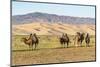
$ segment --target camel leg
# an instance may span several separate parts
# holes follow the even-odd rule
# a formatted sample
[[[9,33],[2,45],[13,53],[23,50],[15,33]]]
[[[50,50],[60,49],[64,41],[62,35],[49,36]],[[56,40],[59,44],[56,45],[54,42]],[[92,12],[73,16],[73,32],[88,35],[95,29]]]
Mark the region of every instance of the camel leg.
[[[64,44],[62,44],[62,48],[64,48]]]
[[[36,49],[38,45],[38,44],[37,42],[36,45]]]
[[[30,50],[30,46],[29,44],[29,48]]]
[[[89,47],[89,43],[88,44],[87,42],[86,47]]]
[[[36,49],[37,44],[35,42],[35,48],[33,49]]]
[[[78,46],[79,48],[81,43],[79,42],[78,42]]]
[[[88,46],[89,47],[90,47],[89,43]]]
[[[30,46],[33,51],[33,45],[31,41]]]
[[[33,51],[33,45],[31,46],[32,48]]]
[[[75,40],[74,42],[74,47],[75,45]]]
[[[79,42],[76,40],[74,43],[75,47],[78,47]]]
[[[86,47],[88,47],[88,44],[86,42]]]
[[[69,45],[69,42],[67,42],[67,49]]]
[[[62,43],[62,48],[64,48],[64,43]]]
[[[29,44],[29,48],[30,50],[30,46]]]
[[[61,42],[61,46],[63,49],[63,42]]]
[[[76,42],[75,46],[78,47],[78,42]]]
[[[36,43],[35,45],[35,50],[36,48]]]
[[[64,45],[63,43],[63,47],[64,49]]]
[[[64,42],[62,45],[62,48],[64,48]]]
[[[78,44],[79,48],[81,46],[81,42],[79,42]]]
[[[80,44],[80,41],[79,43],[78,41],[76,46],[77,48]]]
[[[76,41],[74,41],[74,46],[77,47],[78,46],[78,42]]]
[[[63,44],[63,48],[65,48],[65,44]]]
[[[62,41],[61,46],[62,44],[62,48],[64,48],[64,43]]]
[[[64,49],[65,47],[65,41],[64,43]]]
[[[82,46],[82,42],[80,40],[79,45],[80,48]]]
[[[80,45],[82,48],[82,42],[81,40]]]
[[[88,45],[87,41],[85,41],[86,43],[86,47],[88,47]]]

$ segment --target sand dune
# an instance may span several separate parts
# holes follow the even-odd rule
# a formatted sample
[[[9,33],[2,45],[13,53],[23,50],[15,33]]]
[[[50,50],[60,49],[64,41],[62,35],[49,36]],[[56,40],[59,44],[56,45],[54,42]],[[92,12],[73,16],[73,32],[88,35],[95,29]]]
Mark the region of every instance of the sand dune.
[[[95,25],[91,24],[90,25],[84,24],[76,24],[78,25],[74,24],[69,24],[55,23],[50,23],[52,24],[48,23],[29,23],[31,24],[27,24],[13,25],[12,27],[12,31],[13,35],[20,35],[32,33],[37,33],[39,35],[59,35],[63,33],[67,33],[71,35],[73,35],[78,31],[83,32],[87,32],[91,34],[91,35],[95,35]]]

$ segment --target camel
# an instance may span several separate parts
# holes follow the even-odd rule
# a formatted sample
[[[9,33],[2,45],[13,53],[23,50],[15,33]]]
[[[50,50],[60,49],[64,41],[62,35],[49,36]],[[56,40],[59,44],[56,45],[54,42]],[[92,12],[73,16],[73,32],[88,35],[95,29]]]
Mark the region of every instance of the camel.
[[[70,41],[68,36],[67,33],[65,34],[63,34],[61,38],[60,36],[60,42],[62,46],[63,44],[65,49],[65,44],[67,44],[67,49]]]
[[[77,32],[75,37],[74,40],[74,44],[77,48],[77,46],[82,46],[82,43],[84,39],[84,33]]]
[[[87,33],[85,38],[86,46],[89,47],[90,40],[90,36],[89,33]]]
[[[36,35],[37,34],[33,34],[33,36],[31,33],[28,39],[26,38],[22,38],[22,40],[25,44],[29,46],[30,49],[32,47],[33,50],[33,45],[35,45],[35,50],[37,46],[39,42],[39,41]]]
[[[81,33],[77,32],[73,40],[74,40],[74,44],[76,47],[80,45],[79,44],[80,34]]]

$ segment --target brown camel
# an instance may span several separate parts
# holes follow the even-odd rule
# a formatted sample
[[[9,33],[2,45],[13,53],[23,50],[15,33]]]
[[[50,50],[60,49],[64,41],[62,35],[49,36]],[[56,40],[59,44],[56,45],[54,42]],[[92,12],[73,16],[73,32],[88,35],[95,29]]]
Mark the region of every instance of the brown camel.
[[[70,41],[68,36],[67,33],[65,34],[63,34],[61,38],[60,36],[60,42],[62,46],[63,44],[65,49],[65,44],[67,44],[67,49]]]
[[[86,46],[89,47],[90,40],[90,36],[89,33],[87,33],[85,38]]]
[[[37,34],[33,34],[33,36],[31,33],[28,39],[26,38],[22,38],[22,40],[25,44],[29,46],[30,49],[32,47],[33,50],[33,45],[35,45],[35,50],[37,46],[39,42],[39,41],[36,35]]]
[[[80,42],[80,32],[77,32],[73,40],[74,40],[74,44],[76,47],[79,46]]]
[[[74,44],[77,48],[77,46],[82,46],[82,43],[84,39],[84,33],[77,32],[75,37],[74,40]]]

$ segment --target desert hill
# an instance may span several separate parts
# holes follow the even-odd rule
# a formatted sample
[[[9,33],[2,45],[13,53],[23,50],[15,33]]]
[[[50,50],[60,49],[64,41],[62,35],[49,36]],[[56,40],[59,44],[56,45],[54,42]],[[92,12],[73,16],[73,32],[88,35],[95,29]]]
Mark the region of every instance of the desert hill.
[[[35,22],[37,23],[33,22],[35,23],[24,24],[16,25],[11,26],[14,27],[12,29],[12,33],[15,35],[21,35],[33,33],[37,33],[39,35],[59,35],[63,33],[67,33],[71,35],[76,35],[74,34],[78,31],[83,32],[87,32],[91,34],[91,35],[95,35],[95,25],[91,24],[90,25],[84,24],[79,24],[77,25],[73,24],[69,24],[57,23],[41,23],[37,22],[39,23]]]
[[[12,16],[12,33],[15,35],[20,35],[24,34],[37,33],[39,35],[59,35],[63,33],[67,33],[71,35],[73,35],[78,31],[83,32],[87,32],[91,34],[92,35],[96,34],[95,33],[95,18],[90,18],[76,17],[68,16],[64,16],[53,14],[44,13],[38,12],[33,12],[35,13],[30,13],[22,15],[18,15]]]

